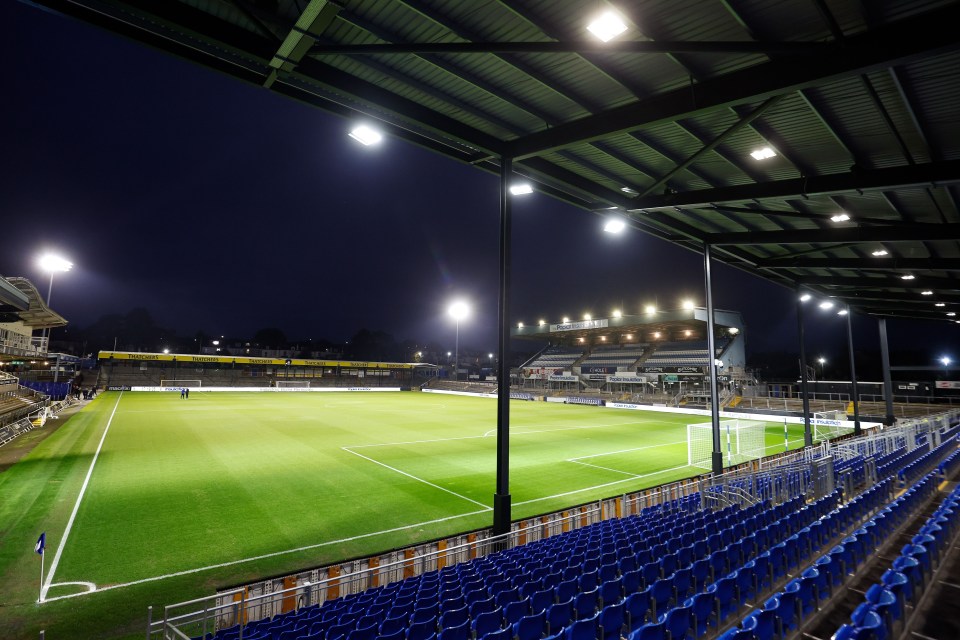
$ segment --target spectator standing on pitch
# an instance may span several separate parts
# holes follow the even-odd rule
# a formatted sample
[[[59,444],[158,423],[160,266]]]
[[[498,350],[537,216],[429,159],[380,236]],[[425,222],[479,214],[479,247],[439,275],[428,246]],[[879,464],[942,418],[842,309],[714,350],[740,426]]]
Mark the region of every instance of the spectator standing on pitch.
[[[185,397],[186,390],[185,388],[181,388],[180,390],[181,394],[181,399],[184,399]]]
[[[185,388],[186,398],[187,400],[189,397],[189,388]]]

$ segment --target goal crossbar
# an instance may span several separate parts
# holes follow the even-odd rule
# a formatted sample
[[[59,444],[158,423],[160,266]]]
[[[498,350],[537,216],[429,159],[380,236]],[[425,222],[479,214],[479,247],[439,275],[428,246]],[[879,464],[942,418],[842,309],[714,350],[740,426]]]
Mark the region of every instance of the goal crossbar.
[[[739,419],[726,419],[720,421],[721,450],[725,466],[736,464],[763,456],[765,452],[766,428],[766,421]],[[688,465],[699,468],[712,469],[713,439],[713,423],[695,423],[687,425]]]
[[[160,380],[160,387],[197,388],[202,387],[202,381],[199,379],[169,379],[167,380]]]

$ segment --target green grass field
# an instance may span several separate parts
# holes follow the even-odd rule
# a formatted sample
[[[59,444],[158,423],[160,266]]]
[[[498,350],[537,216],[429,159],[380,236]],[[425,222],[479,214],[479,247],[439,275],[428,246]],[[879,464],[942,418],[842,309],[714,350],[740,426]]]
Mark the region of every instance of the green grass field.
[[[347,393],[194,393],[185,401],[175,393],[105,393],[0,477],[0,573],[0,629],[15,637],[34,637],[44,627],[48,637],[77,637],[76,628],[88,630],[82,637],[133,637],[143,632],[146,604],[161,605],[211,593],[216,588],[490,525],[495,468],[495,400],[420,393],[351,394]],[[687,466],[686,423],[706,421],[704,417],[514,400],[511,406],[510,476],[514,520],[700,473]],[[39,559],[31,550],[38,533],[47,531],[46,572],[56,562],[44,605],[36,605],[40,574]],[[768,452],[783,451],[783,424],[768,425]],[[791,427],[792,448],[800,446],[801,428]]]

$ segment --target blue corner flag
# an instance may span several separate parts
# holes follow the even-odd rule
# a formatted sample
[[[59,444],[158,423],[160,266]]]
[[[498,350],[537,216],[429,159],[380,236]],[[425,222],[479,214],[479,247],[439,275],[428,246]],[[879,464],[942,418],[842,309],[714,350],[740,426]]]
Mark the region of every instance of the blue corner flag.
[[[43,555],[44,550],[45,546],[45,532],[40,534],[40,535],[36,543],[35,548],[35,552],[38,554]]]

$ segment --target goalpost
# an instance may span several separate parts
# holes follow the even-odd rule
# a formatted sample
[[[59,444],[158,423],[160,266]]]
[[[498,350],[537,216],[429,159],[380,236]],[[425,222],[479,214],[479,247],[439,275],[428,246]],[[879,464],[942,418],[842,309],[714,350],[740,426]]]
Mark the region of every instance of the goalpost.
[[[814,412],[811,422],[814,431],[813,436],[815,441],[827,440],[850,434],[854,432],[853,426],[845,426],[844,422],[848,419],[845,410],[833,410],[835,411]]]
[[[725,419],[720,421],[721,447],[725,466],[736,464],[761,457],[765,454],[766,421],[739,419]],[[712,458],[713,446],[712,423],[687,424],[688,465],[700,468],[712,469]]]
[[[310,388],[310,381],[301,379],[302,380],[276,380],[276,387],[279,388],[293,389],[302,388]]]
[[[198,388],[202,386],[202,381],[198,379],[183,380],[179,379],[171,379],[169,380],[160,380],[160,387],[194,388]]]

